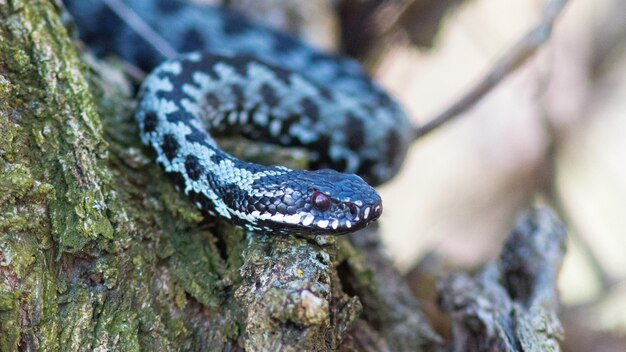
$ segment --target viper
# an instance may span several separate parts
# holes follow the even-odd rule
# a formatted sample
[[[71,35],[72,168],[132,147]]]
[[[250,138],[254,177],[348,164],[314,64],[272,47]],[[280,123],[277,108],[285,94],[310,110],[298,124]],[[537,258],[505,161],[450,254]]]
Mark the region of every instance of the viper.
[[[169,59],[101,0],[64,0],[75,21],[82,39],[100,56],[115,54],[149,73],[138,92],[136,116],[142,142],[156,152],[156,160],[179,188],[207,215],[221,217],[248,230],[270,234],[295,234],[300,235],[343,234],[362,229],[382,214],[382,199],[372,187],[385,182],[395,175],[402,163],[412,138],[412,128],[406,115],[395,101],[371,80],[356,61],[342,56],[321,52],[299,41],[220,8],[196,5],[174,0],[120,0],[132,13],[181,54]],[[224,152],[211,136],[232,130],[250,139],[286,146],[307,148],[312,171],[294,170],[281,166],[267,166],[242,161]]]

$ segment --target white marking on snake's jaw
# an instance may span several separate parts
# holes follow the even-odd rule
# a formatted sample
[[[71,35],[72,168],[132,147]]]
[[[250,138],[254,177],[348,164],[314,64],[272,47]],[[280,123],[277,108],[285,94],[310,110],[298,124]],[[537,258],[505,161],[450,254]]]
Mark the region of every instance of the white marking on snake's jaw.
[[[298,224],[300,221],[301,217],[299,214],[296,214],[292,215],[288,215],[284,216],[284,221],[285,223],[294,224]]]
[[[317,226],[324,229],[328,227],[329,221],[327,220],[321,220],[317,222]]]
[[[364,213],[364,218],[366,218],[367,219],[369,215],[370,211],[370,207],[366,207],[368,208],[365,208]]]
[[[271,217],[271,220],[274,221],[279,222],[283,222],[284,218],[284,215],[279,213],[277,213]]]
[[[346,226],[348,229],[352,227],[352,225],[350,221],[348,219],[346,222]]]
[[[308,226],[313,223],[314,217],[314,216],[310,214],[307,214],[303,220],[301,225]]]
[[[378,212],[380,210],[380,206],[377,205],[374,209],[375,212]]]
[[[336,230],[338,228],[339,222],[336,218],[332,223],[332,225],[331,223],[332,228]]]
[[[362,201],[360,200],[358,200],[353,203],[358,206],[359,206],[359,207],[363,205]]]

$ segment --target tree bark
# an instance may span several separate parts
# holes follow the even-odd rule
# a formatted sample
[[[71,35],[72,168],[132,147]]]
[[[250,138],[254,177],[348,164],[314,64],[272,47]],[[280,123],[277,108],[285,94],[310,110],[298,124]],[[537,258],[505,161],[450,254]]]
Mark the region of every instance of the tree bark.
[[[563,328],[556,315],[558,310],[558,296],[556,290],[556,280],[565,252],[566,235],[564,227],[550,210],[545,209],[531,210],[520,216],[515,228],[509,236],[497,261],[487,264],[483,270],[473,278],[463,273],[454,274],[441,281],[438,288],[440,307],[451,316],[453,338],[449,347],[449,351],[525,351],[529,352],[560,351],[559,341],[563,338]]]

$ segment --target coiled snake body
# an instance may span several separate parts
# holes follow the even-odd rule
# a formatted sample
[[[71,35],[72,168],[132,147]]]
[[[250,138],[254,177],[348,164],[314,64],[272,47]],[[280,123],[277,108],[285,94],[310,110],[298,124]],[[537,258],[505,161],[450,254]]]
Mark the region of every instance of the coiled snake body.
[[[129,7],[181,53],[205,48],[211,51],[189,53],[162,63],[146,78],[139,92],[136,118],[140,128],[142,142],[156,150],[157,160],[197,206],[208,214],[221,216],[249,230],[277,234],[343,234],[362,228],[380,216],[382,209],[381,198],[363,179],[373,184],[379,184],[391,178],[398,170],[411,140],[411,126],[401,108],[372,82],[352,60],[319,52],[291,38],[254,24],[220,9],[190,5],[170,0],[154,1],[125,1]],[[147,71],[165,59],[98,0],[65,0],[66,6],[75,19],[82,38],[99,54],[116,53]],[[287,146],[301,146],[310,150],[311,166],[318,171],[291,170],[280,166],[264,166],[238,160],[220,149],[208,133],[234,129],[246,137]]]

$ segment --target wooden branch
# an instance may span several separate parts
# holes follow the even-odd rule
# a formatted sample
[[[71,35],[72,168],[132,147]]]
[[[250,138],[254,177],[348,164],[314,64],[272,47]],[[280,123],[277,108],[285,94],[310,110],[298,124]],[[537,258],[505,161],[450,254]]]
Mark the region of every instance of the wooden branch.
[[[449,107],[422,126],[416,128],[414,138],[417,139],[428,134],[452,120],[473,106],[503,80],[529,60],[542,45],[550,38],[553,26],[556,19],[569,0],[549,0],[543,9],[541,18],[536,26],[526,34],[514,45],[503,54],[484,77],[463,96]]]
[[[454,274],[441,282],[438,287],[440,307],[450,315],[452,320],[452,339],[450,350],[455,351],[551,351],[560,351],[559,342],[563,337],[563,329],[557,317],[558,305],[558,297],[556,291],[556,280],[565,252],[566,234],[563,226],[551,211],[544,209],[528,211],[519,218],[516,227],[507,240],[500,256],[496,262],[488,264],[479,274],[472,278],[465,274]]]
[[[370,227],[349,236],[351,242],[359,254],[351,257],[342,269],[348,275],[344,275],[343,280],[347,290],[358,297],[363,305],[363,312],[362,317],[369,325],[378,327],[377,332],[387,344],[390,351],[432,351],[439,347],[442,341],[429,325],[422,312],[420,305],[412,294],[404,278],[397,270],[392,262],[385,253],[385,249],[378,231]],[[348,335],[356,340],[364,334],[358,327]]]

